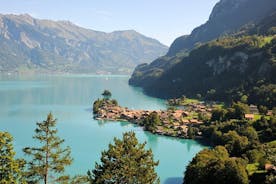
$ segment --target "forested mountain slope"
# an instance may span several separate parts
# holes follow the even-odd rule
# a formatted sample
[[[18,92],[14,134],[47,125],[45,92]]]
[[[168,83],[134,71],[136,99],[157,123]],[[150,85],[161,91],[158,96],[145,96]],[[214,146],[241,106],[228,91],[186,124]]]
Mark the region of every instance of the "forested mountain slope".
[[[253,27],[261,22],[269,16],[276,11],[276,1],[272,0],[220,0],[215,6],[210,16],[208,21],[204,24],[194,29],[190,35],[186,35],[178,38],[174,41],[170,48],[168,53],[164,56],[157,59],[149,64],[142,64],[136,67],[129,82],[131,85],[143,87],[149,86],[154,81],[159,78],[162,74],[168,70],[177,63],[179,63],[183,58],[187,56],[189,52],[198,46],[202,44],[217,38],[235,34],[235,33],[245,26],[247,31],[249,27]]]

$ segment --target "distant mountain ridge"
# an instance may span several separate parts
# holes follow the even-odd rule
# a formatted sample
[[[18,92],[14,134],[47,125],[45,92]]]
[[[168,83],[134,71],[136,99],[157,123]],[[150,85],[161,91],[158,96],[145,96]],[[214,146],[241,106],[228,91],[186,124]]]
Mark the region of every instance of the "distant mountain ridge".
[[[56,21],[36,19],[27,14],[21,15],[4,15],[0,14],[0,71],[28,71],[51,72],[95,73],[129,74],[137,64],[148,62],[166,53],[168,48],[156,40],[145,36],[133,30],[119,31],[115,31],[111,33],[106,33],[83,28],[76,25],[68,21]]]
[[[246,25],[256,24],[269,15],[276,11],[276,0],[220,0],[215,6],[212,11],[208,21],[202,25],[194,29],[190,35],[185,35],[178,38],[173,42],[169,49],[168,53],[166,55],[155,60],[149,64],[142,64],[136,67],[129,82],[131,85],[143,87],[152,85],[150,84],[157,79],[163,74],[186,57],[190,51],[199,45],[220,37],[226,36],[233,33],[237,31],[242,27]]]

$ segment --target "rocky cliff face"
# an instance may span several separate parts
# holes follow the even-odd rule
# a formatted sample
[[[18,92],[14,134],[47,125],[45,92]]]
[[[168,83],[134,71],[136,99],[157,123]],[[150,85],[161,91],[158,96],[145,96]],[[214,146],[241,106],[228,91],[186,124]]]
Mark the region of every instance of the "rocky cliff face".
[[[215,6],[210,16],[208,21],[204,24],[194,29],[190,35],[182,36],[176,39],[171,46],[166,56],[161,57],[154,61],[150,64],[136,67],[129,82],[131,85],[144,87],[147,86],[151,86],[150,82],[154,81],[163,74],[170,70],[173,66],[181,61],[196,46],[225,35],[232,34],[237,31],[242,27],[246,25],[257,24],[265,18],[269,16],[274,12],[276,12],[276,0],[220,0]],[[273,16],[269,19],[271,23],[269,24],[265,23],[270,27],[273,26],[275,16]],[[265,28],[262,25],[261,28],[256,28],[258,29]],[[256,33],[256,30],[252,31]]]
[[[238,30],[242,26],[246,24],[254,23],[258,22],[264,18],[268,16],[276,10],[276,1],[272,0],[222,0],[217,3],[213,9],[208,21],[204,24],[196,28],[192,31],[191,35],[184,37],[177,38],[171,46],[169,50],[168,55],[174,55],[182,51],[188,51],[193,48],[194,48],[195,44],[202,43],[206,42],[221,36]]]
[[[121,73],[126,74],[132,71],[135,65],[150,61],[166,53],[167,47],[155,40],[142,35],[132,30],[122,31],[117,31],[110,33],[106,33],[87,29],[79,27],[68,21],[55,21],[35,19],[26,14],[24,15],[0,15],[0,67],[0,71],[9,71],[34,70],[56,72],[74,72],[97,73]]]

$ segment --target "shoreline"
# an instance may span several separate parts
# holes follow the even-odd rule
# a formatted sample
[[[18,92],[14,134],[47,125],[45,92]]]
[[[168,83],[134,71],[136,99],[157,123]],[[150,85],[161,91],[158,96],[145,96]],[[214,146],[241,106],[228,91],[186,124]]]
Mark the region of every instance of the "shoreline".
[[[187,119],[190,113],[183,109],[171,110],[131,110],[126,107],[119,106],[116,100],[99,99],[94,102],[93,109],[94,119],[100,121],[107,121],[126,122],[134,124],[143,128],[143,130],[154,134],[183,139],[191,139],[188,135],[188,131],[189,127],[197,126],[203,123],[197,119]],[[154,122],[149,122],[147,125],[146,123],[152,116],[153,114],[158,122],[158,123],[154,124]],[[200,140],[201,136],[199,132],[199,135],[194,138],[196,140]]]

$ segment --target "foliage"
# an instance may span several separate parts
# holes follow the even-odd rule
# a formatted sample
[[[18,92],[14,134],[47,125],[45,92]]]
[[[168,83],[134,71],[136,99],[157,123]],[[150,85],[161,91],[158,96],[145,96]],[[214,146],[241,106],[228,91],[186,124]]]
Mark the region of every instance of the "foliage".
[[[265,183],[266,184],[275,184],[276,182],[276,173],[270,173],[270,174],[266,176]]]
[[[30,183],[34,183],[38,182],[42,180],[45,184],[48,183],[60,183],[64,182],[69,179],[69,176],[64,175],[65,167],[72,163],[72,159],[70,156],[71,151],[69,147],[63,148],[62,147],[64,140],[57,136],[56,121],[51,113],[49,113],[46,120],[37,123],[37,127],[35,130],[35,135],[32,137],[40,143],[40,146],[34,147],[25,147],[23,150],[26,155],[33,158],[27,162],[28,166],[28,171],[27,169],[26,176]]]
[[[220,121],[220,122],[225,120],[225,116],[227,112],[225,109],[219,108],[215,108],[217,109],[213,109],[212,112],[211,121]]]
[[[184,183],[191,184],[202,184],[200,183],[211,184],[248,184],[248,178],[245,167],[245,161],[238,159],[234,158],[230,158],[226,149],[222,146],[218,146],[211,150],[207,149],[200,152],[194,157],[192,161],[188,166],[186,170],[184,179]]]
[[[145,130],[147,130],[153,132],[156,130],[156,126],[159,125],[160,125],[160,118],[157,112],[153,112],[151,113],[144,119],[142,123],[145,128]]]
[[[94,101],[93,106],[93,113],[96,114],[98,113],[100,108],[101,108],[105,105],[107,104],[111,105],[118,106],[118,104],[117,100],[113,99],[96,99],[98,100]]]
[[[263,115],[266,115],[268,111],[268,108],[266,106],[260,105],[258,108],[259,112]]]
[[[5,132],[0,132],[0,182],[1,184],[5,184],[20,183],[25,184],[25,183],[22,171],[23,168],[26,161],[17,159],[14,158],[15,154],[12,143],[13,139],[11,135],[9,133]]]
[[[232,157],[233,156],[239,156],[243,154],[246,150],[249,144],[248,139],[247,137],[238,135],[239,134],[235,131],[229,131],[229,132],[224,134],[222,139],[223,139],[224,144],[226,148]]]
[[[259,137],[261,142],[267,142],[271,141],[276,140],[276,117],[271,116],[269,120],[267,120],[264,116],[260,119],[258,120],[253,123],[254,128],[258,131]]]
[[[95,168],[91,173],[89,170],[88,174],[91,183],[95,184],[110,183],[108,184],[117,183],[126,183],[147,184],[160,183],[156,173],[153,169],[159,164],[153,160],[153,155],[151,150],[145,150],[146,143],[140,144],[135,136],[135,132],[128,132],[123,134],[123,139],[121,140],[114,137],[114,144],[109,144],[109,149],[102,152],[101,163],[96,163]]]
[[[198,128],[190,126],[188,128],[187,134],[188,138],[193,139],[194,139],[198,132]]]
[[[85,176],[80,175],[76,175],[78,176],[73,176],[75,177],[71,178],[69,183],[72,184],[88,184],[89,182],[89,178],[86,174]]]
[[[267,181],[273,181],[273,177],[269,173],[264,170],[264,165],[267,163],[271,163],[276,166],[276,146],[275,142],[276,136],[276,119],[273,114],[269,117],[263,116],[260,119],[252,121],[248,121],[243,118],[244,113],[248,113],[248,105],[238,102],[232,104],[232,106],[225,108],[217,108],[213,110],[211,120],[197,127],[205,139],[209,140],[212,145],[221,145],[228,151],[230,156],[239,159],[241,158],[249,162],[247,169],[250,175],[249,179],[252,184],[263,182],[267,177]],[[212,177],[214,177],[217,171],[214,168]],[[199,174],[205,170],[199,170]],[[222,168],[218,167],[216,168],[222,170]]]
[[[102,107],[102,106],[104,102],[104,100],[97,99],[93,104],[93,113],[96,114],[99,112],[99,108]]]
[[[231,36],[223,38],[201,45],[190,52],[189,56],[183,58],[181,62],[172,67],[158,77],[154,79],[146,81],[146,84],[142,85],[146,93],[163,98],[176,98],[185,95],[190,98],[196,98],[197,94],[201,94],[203,100],[207,100],[222,101],[228,103],[241,100],[245,103],[261,105],[271,108],[276,105],[276,91],[275,78],[276,66],[275,62],[276,55],[275,53],[276,37],[255,35],[237,37]]]
[[[205,113],[198,113],[198,120],[201,120],[202,122],[206,122],[210,120],[210,118],[209,114]]]
[[[211,122],[212,121],[219,121],[221,122],[233,119],[237,119],[241,120],[244,119],[246,113],[249,113],[249,106],[246,104],[239,102],[235,102],[237,103],[233,103],[232,106],[226,109],[224,108],[216,108],[212,110]]]
[[[206,63],[200,62],[197,66],[198,61],[213,62],[211,61],[221,58],[234,55],[231,48],[235,46],[241,46],[236,51],[244,51],[243,47],[254,45],[261,47],[265,44],[269,43],[269,39],[263,38],[255,39],[252,35],[265,36],[275,35],[276,15],[272,5],[273,0],[266,1],[252,0],[250,1],[237,1],[232,3],[228,1],[220,1],[215,7],[207,23],[200,26],[193,30],[191,34],[182,36],[176,39],[171,46],[167,55],[156,60],[146,66],[141,68],[137,67],[129,82],[132,84],[143,88],[152,95],[165,98],[171,98],[180,96],[184,94],[191,97],[195,94],[199,93],[205,98],[206,92],[210,89],[216,89],[214,85],[218,87],[228,85],[233,82],[222,77],[226,74],[227,79],[232,75],[236,79],[240,79],[240,83],[244,83],[250,81],[246,74],[241,76],[235,75],[233,69],[227,70],[230,72],[223,72],[221,76],[214,76],[218,78],[215,82],[211,81],[213,76],[213,71],[205,72],[205,70],[209,70]],[[214,45],[214,48],[198,54],[198,60],[186,56],[179,58],[180,53],[185,53],[189,56],[191,50],[195,50],[212,40],[216,40],[222,44]],[[218,94],[223,95],[223,99],[231,101],[231,96],[224,96],[223,92],[224,88],[217,90]],[[161,71],[160,77],[152,77],[152,71]],[[256,64],[256,60],[252,58],[249,63]],[[250,41],[245,38],[247,35],[251,35]],[[236,63],[244,63],[237,59]],[[256,59],[264,59],[261,57],[256,57]],[[214,66],[219,67],[219,62]],[[236,42],[230,40],[236,38]],[[134,74],[139,72],[140,76]],[[234,95],[234,92],[228,95]],[[187,60],[189,63],[184,64]],[[166,60],[163,58],[171,58]],[[197,65],[193,67],[189,65]],[[257,74],[253,78],[257,78]],[[269,16],[264,17],[265,14]],[[241,31],[238,30],[242,27]]]
[[[109,90],[104,90],[102,94],[102,96],[105,98],[103,99],[109,100],[111,98],[112,94]]]

